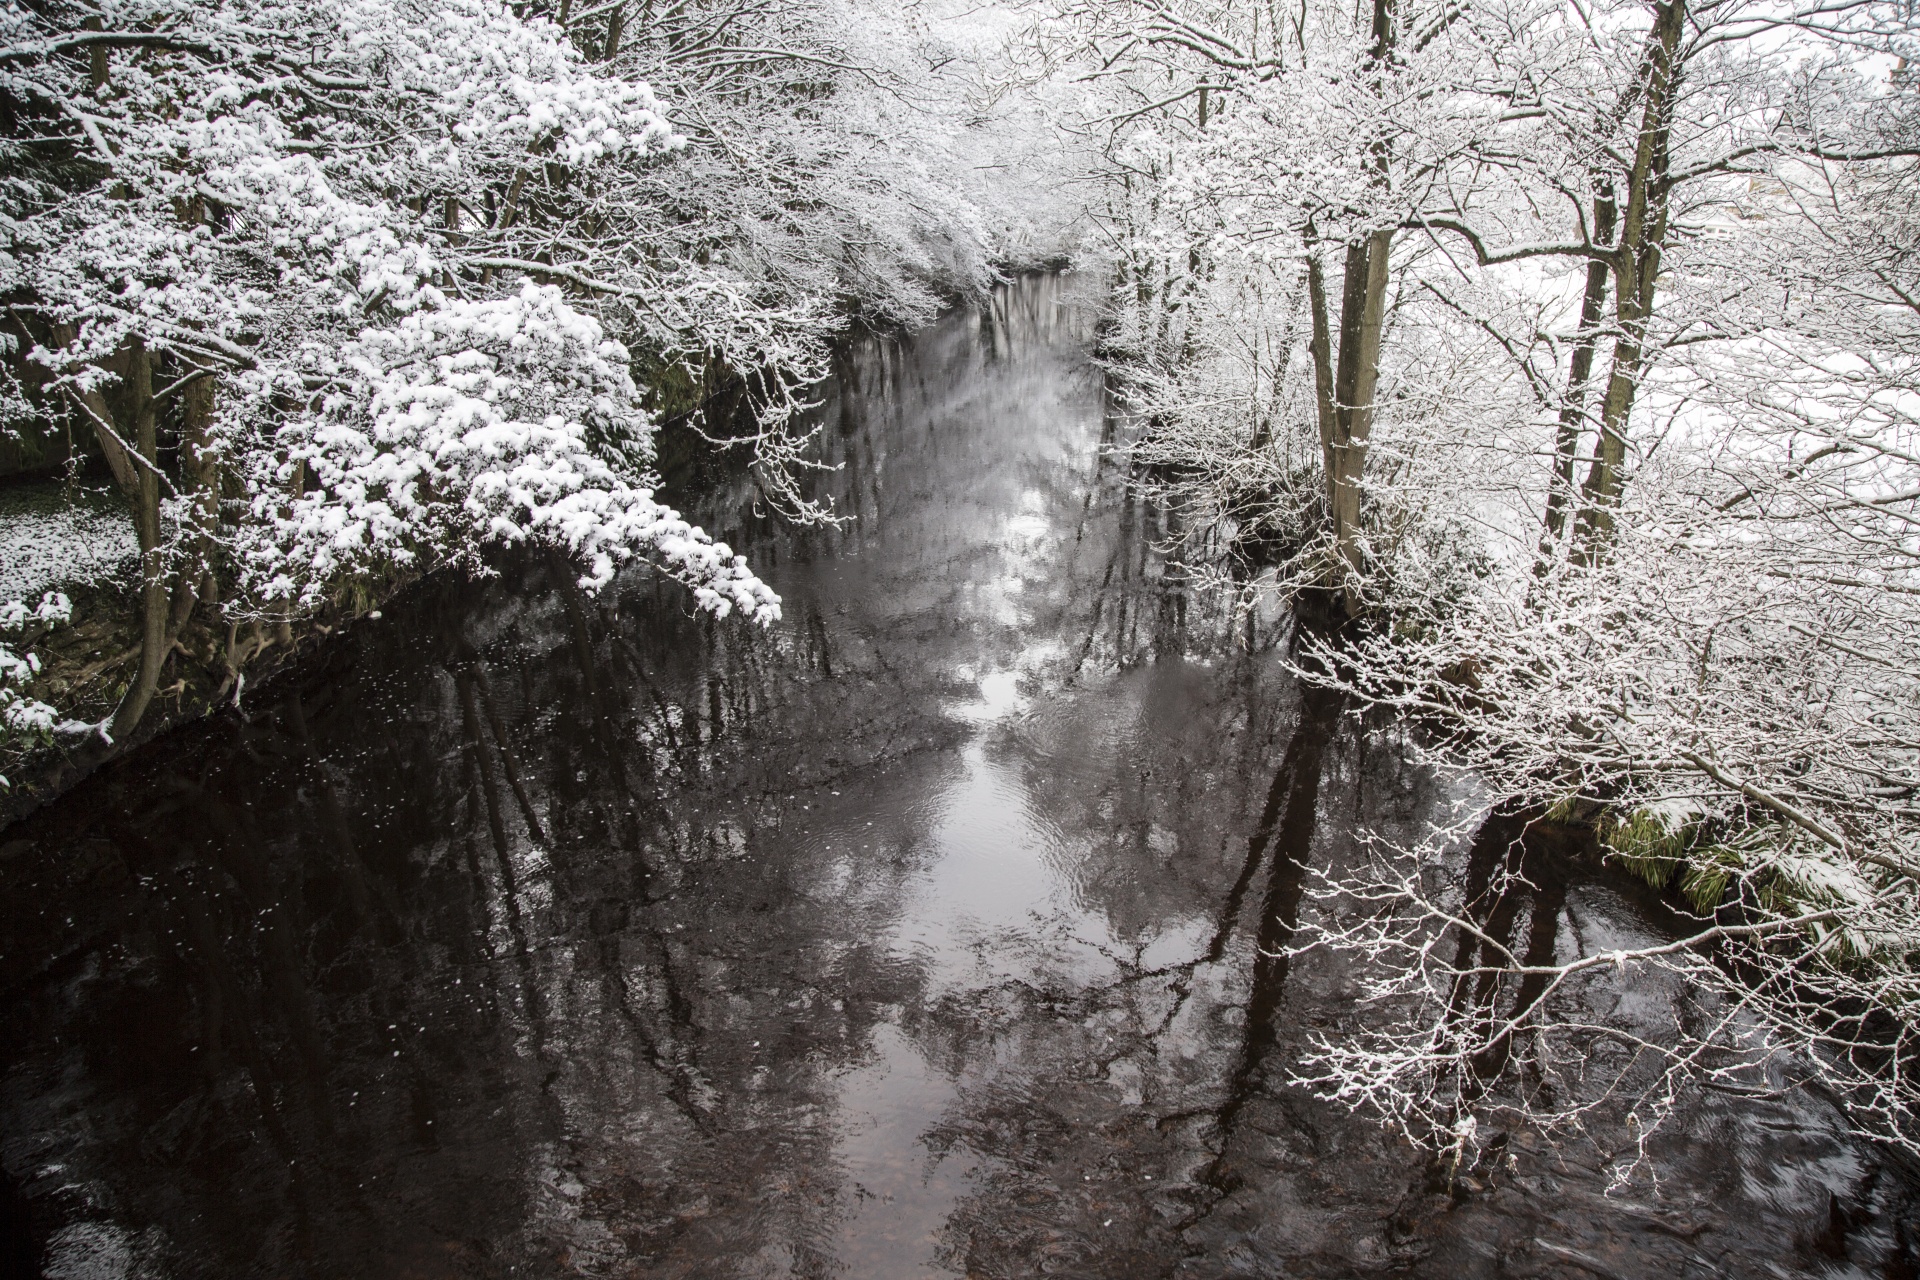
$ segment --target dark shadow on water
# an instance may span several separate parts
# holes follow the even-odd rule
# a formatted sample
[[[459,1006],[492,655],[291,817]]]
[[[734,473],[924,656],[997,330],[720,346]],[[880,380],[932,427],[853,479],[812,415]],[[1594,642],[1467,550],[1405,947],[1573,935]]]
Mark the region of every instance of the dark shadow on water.
[[[1341,695],[1314,685],[1302,691],[1300,718],[1272,784],[1261,820],[1249,840],[1248,871],[1252,870],[1264,845],[1267,868],[1267,890],[1256,919],[1251,982],[1246,1004],[1243,1042],[1226,1081],[1223,1102],[1215,1118],[1220,1155],[1203,1175],[1203,1181],[1225,1195],[1240,1186],[1241,1178],[1228,1167],[1228,1152],[1247,1104],[1266,1084],[1267,1057],[1278,1047],[1291,944],[1298,925],[1301,900],[1313,858],[1322,772],[1322,754],[1333,733],[1342,703]],[[1218,960],[1241,902],[1231,894],[1218,932],[1208,951],[1209,960]],[[1243,874],[1236,891],[1251,877]]]

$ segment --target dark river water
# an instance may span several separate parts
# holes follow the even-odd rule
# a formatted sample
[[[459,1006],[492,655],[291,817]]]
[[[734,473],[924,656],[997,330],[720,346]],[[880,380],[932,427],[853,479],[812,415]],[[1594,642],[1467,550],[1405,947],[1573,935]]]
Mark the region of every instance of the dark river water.
[[[1395,734],[1294,686],[1277,661],[1278,620],[1226,617],[1161,563],[1166,518],[1128,486],[1073,288],[1045,278],[909,338],[857,343],[824,393],[821,484],[848,523],[801,535],[756,516],[744,494],[719,493],[700,514],[783,594],[787,619],[767,633],[693,617],[684,592],[638,574],[591,600],[535,558],[482,582],[428,584],[227,715],[162,740],[0,836],[0,1267],[55,1277],[1074,1277],[1915,1276],[1913,1184],[1843,1131],[1830,1105],[1799,1095],[1694,1098],[1655,1143],[1655,1173],[1609,1195],[1605,1147],[1512,1134],[1502,1156],[1457,1179],[1370,1118],[1319,1101],[1290,1082],[1310,1035],[1354,1016],[1351,976],[1330,956],[1281,957],[1290,922],[1316,909],[1302,872],[1355,856],[1356,832],[1410,833],[1465,799],[1410,763]],[[1560,954],[1657,934],[1656,905],[1572,861],[1531,872],[1538,891],[1500,926]],[[1616,1012],[1668,995],[1612,991]]]

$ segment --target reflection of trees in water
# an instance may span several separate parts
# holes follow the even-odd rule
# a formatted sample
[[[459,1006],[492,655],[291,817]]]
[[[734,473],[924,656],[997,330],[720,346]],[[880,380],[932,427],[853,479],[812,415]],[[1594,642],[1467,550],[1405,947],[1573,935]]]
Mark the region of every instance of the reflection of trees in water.
[[[1159,1276],[1197,1258],[1351,1271],[1354,1239],[1434,1232],[1405,1152],[1290,1092],[1283,1079],[1309,1031],[1342,1011],[1342,976],[1314,958],[1283,958],[1308,869],[1348,856],[1353,825],[1411,825],[1436,799],[1398,752],[1374,750],[1327,696],[1296,691],[1163,562],[1180,529],[1095,442],[1124,432],[1058,335],[1077,323],[1036,288],[924,334],[852,345],[823,395],[822,486],[849,520],[838,530],[775,530],[736,492],[701,515],[784,593],[788,622],[766,634],[688,617],[677,592],[643,579],[591,600],[545,560],[514,559],[492,585],[431,587],[334,647],[323,664],[226,719],[125,761],[0,844],[0,967],[14,1025],[32,1028],[7,1065],[8,1168],[43,1226],[95,1214],[165,1226],[185,1272],[435,1275],[533,1270],[704,1276],[738,1265],[825,1276],[857,1190],[836,1154],[842,1074],[873,1059],[878,1025],[893,1023],[959,1092],[899,1176],[918,1177],[929,1154],[980,1167],[949,1219],[943,1248],[978,1275]],[[1072,910],[986,941],[999,977],[958,982],[888,940],[934,854],[929,807],[873,798],[941,796],[974,729],[947,714],[987,671],[1014,671],[1032,704],[978,732],[985,762],[1015,780],[1034,819],[1055,833]],[[1524,862],[1534,899],[1479,893],[1490,932],[1551,948],[1555,885]],[[1468,858],[1493,887],[1508,852],[1488,833]],[[858,821],[831,831],[813,804],[835,789]],[[1035,430],[1001,429],[1016,407]]]
[[[686,619],[671,596],[642,582],[618,598],[587,600],[547,563],[506,564],[515,592],[431,589],[336,649],[334,663],[237,721],[185,735],[93,784],[97,802],[63,805],[26,830],[27,852],[2,871],[17,887],[81,842],[113,869],[54,898],[85,916],[64,941],[9,927],[24,949],[41,940],[88,972],[85,981],[42,995],[32,1056],[48,1071],[78,1044],[84,1057],[66,1102],[114,1118],[63,1144],[69,1167],[131,1221],[167,1223],[206,1265],[357,1267],[447,1254],[464,1266],[491,1267],[515,1255],[652,1256],[660,1274],[698,1273],[706,1257],[776,1250],[804,1275],[829,1269],[819,1243],[840,1210],[832,1154],[833,1071],[862,1057],[876,1016],[916,1002],[922,977],[879,944],[926,840],[916,814],[876,818],[871,855],[851,867],[757,857],[794,822],[788,795],[951,743],[940,654],[965,650],[968,637],[923,634],[906,609],[863,630],[805,574],[787,574],[792,627],[770,635]],[[961,378],[980,346],[968,339],[929,362],[885,342],[865,343],[854,361],[870,429],[830,434],[858,522],[847,531],[761,538],[762,559],[805,563],[905,514],[881,480],[888,458],[940,427],[937,381]],[[106,1011],[138,1001],[151,1034],[130,1042]],[[1043,324],[1042,310],[1001,306],[996,331]],[[931,549],[950,551],[968,536],[963,517]],[[894,571],[926,582],[924,562]]]
[[[1219,1157],[1202,1173],[1202,1182],[1228,1192],[1239,1183],[1228,1162],[1228,1151],[1243,1112],[1256,1091],[1264,1087],[1267,1059],[1279,1043],[1279,1019],[1289,967],[1287,948],[1298,925],[1301,898],[1313,859],[1323,755],[1340,709],[1340,698],[1326,690],[1308,687],[1303,690],[1300,717],[1272,783],[1260,820],[1249,839],[1246,865],[1229,894],[1207,954],[1209,961],[1222,959],[1246,890],[1265,867],[1266,890],[1251,927],[1254,934],[1252,973],[1244,1011],[1242,1042],[1225,1086],[1224,1098],[1213,1120],[1218,1129]]]
[[[1354,1016],[1348,976],[1318,954],[1290,957],[1285,950],[1302,911],[1324,909],[1304,897],[1307,874],[1365,855],[1354,829],[1408,830],[1438,802],[1396,751],[1369,748],[1370,735],[1327,693],[1306,691],[1244,734],[1265,776],[1226,769],[1244,747],[1164,738],[1114,762],[1129,772],[1207,771],[1214,796],[1239,795],[1249,807],[1214,821],[1215,848],[1183,840],[1180,855],[1196,864],[1192,896],[1141,847],[1117,841],[1103,856],[1120,861],[1136,846],[1137,883],[1169,892],[1176,915],[1206,900],[1209,929],[1187,934],[1184,954],[1118,958],[1114,977],[950,995],[954,1021],[971,1018],[973,1076],[932,1136],[938,1152],[981,1169],[947,1224],[945,1255],[968,1275],[1196,1276],[1293,1274],[1335,1276],[1410,1268],[1423,1275],[1489,1274],[1506,1257],[1520,1274],[1552,1274],[1572,1257],[1602,1274],[1679,1273],[1705,1256],[1732,1275],[1781,1261],[1785,1239],[1796,1239],[1793,1267],[1817,1268],[1834,1249],[1824,1215],[1824,1193],[1793,1207],[1735,1183],[1782,1127],[1834,1157],[1846,1142],[1803,1107],[1750,1117],[1735,1132],[1727,1108],[1704,1108],[1701,1128],[1668,1152],[1666,1201],[1643,1207],[1606,1194],[1606,1170],[1580,1154],[1489,1136],[1488,1157],[1458,1180],[1367,1120],[1322,1104],[1287,1082],[1313,1031]],[[1474,885],[1468,909],[1487,940],[1538,962],[1562,949],[1572,867],[1561,848],[1520,840],[1521,823],[1496,813],[1463,855]],[[1898,1261],[1908,1250],[1897,1225],[1909,1200],[1879,1173],[1869,1172],[1840,1197],[1881,1234],[1858,1253]],[[1128,877],[1109,864],[1085,885],[1115,921],[1129,918]],[[1522,1007],[1537,991],[1490,988],[1459,993],[1461,1017]],[[1125,787],[1133,778],[1077,778],[1088,797]],[[1164,791],[1138,804],[1172,803]]]
[[[765,655],[766,640],[695,623],[635,599],[580,610],[550,593],[543,607],[514,602],[506,628],[479,646],[450,631],[444,654],[409,667],[361,653],[380,678],[299,691],[100,782],[101,802],[53,811],[26,835],[37,860],[89,839],[116,865],[116,894],[76,906],[95,912],[70,952],[97,971],[41,1012],[43,1055],[75,1041],[122,1070],[88,1072],[93,1106],[136,1110],[69,1152],[134,1221],[188,1222],[208,1257],[342,1267],[350,1257],[405,1256],[449,1242],[471,1251],[519,1221],[526,1249],[661,1253],[742,1248],[700,1238],[710,1221],[748,1222],[803,1260],[832,1214],[828,1071],[858,1054],[877,1010],[913,999],[915,975],[873,947],[910,868],[887,863],[832,902],[815,900],[822,867],[751,863],[759,829],[778,830],[796,743],[813,742],[844,697],[812,689],[805,655]],[[131,1043],[100,1012],[138,998],[158,1036]],[[670,639],[710,653],[709,661],[649,673],[641,655],[675,651]],[[140,1155],[155,1147],[154,1116],[171,1151],[219,1152],[218,1162],[186,1167]],[[780,1191],[810,1181],[824,1193],[810,1207]],[[685,784],[705,791],[663,806],[656,789]],[[918,836],[897,826],[876,840],[907,849]],[[259,1175],[236,1197],[229,1181],[250,1166]],[[774,751],[742,750],[763,731]],[[148,1190],[131,1170],[165,1175]]]
[[[1529,973],[1504,983],[1500,971],[1509,956],[1518,956],[1527,968],[1550,965],[1557,957],[1561,915],[1566,905],[1568,885],[1563,851],[1546,847],[1546,841],[1530,837],[1526,817],[1496,810],[1482,822],[1467,852],[1462,911],[1475,924],[1477,935],[1458,929],[1454,968],[1461,972],[1449,996],[1449,1019],[1495,1025],[1536,1004],[1546,986],[1546,973]],[[1515,1032],[1493,1038],[1473,1066],[1474,1078],[1458,1082],[1461,1096],[1471,1099],[1501,1075],[1514,1050]],[[1524,919],[1526,940],[1519,948],[1513,944]],[[1476,978],[1467,975],[1474,967],[1484,969]]]
[[[1163,916],[1186,922],[1183,955],[1150,966],[1139,951],[1120,960],[1114,980],[1021,993],[1018,1053],[1000,1051],[998,1061],[1018,1063],[965,1094],[938,1133],[938,1146],[991,1158],[980,1189],[952,1218],[948,1246],[955,1263],[981,1276],[1030,1274],[1023,1259],[1042,1258],[1065,1274],[1164,1276],[1191,1252],[1180,1235],[1240,1182],[1230,1154],[1244,1113],[1256,1096],[1277,1096],[1266,1071],[1277,1050],[1288,964],[1282,950],[1296,916],[1314,842],[1323,760],[1336,730],[1338,700],[1313,690],[1296,702],[1283,682],[1225,673],[1195,703],[1215,714],[1197,717],[1193,732],[1138,735],[1110,763],[1130,776],[1078,779],[1094,805],[1120,794],[1140,809],[1119,808],[1106,823],[1116,833],[1144,829],[1181,831],[1178,850],[1158,850],[1145,841],[1102,847],[1094,901],[1125,919],[1152,921],[1129,897],[1174,892]],[[1142,787],[1142,777],[1204,777],[1200,787]],[[1239,796],[1252,812],[1221,805],[1226,796]],[[1042,806],[1065,799],[1041,792]]]

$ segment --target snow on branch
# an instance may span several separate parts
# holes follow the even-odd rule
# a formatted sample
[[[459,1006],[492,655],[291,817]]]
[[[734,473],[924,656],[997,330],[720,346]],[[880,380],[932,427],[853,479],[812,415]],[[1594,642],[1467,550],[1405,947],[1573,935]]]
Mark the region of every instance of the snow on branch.
[[[564,550],[584,563],[583,585],[597,590],[629,559],[645,555],[691,587],[702,607],[767,623],[779,617],[778,600],[735,555],[652,498],[650,435],[622,346],[607,339],[597,321],[570,306],[557,287],[528,284],[509,298],[420,309],[389,328],[364,330],[324,367],[332,385],[315,412],[282,427],[270,473],[259,476],[254,509],[258,531],[242,545],[247,574],[264,598],[314,603],[340,577],[387,567],[422,568],[465,560],[483,543],[539,542]]]
[[[49,591],[35,606],[19,601],[0,601],[0,748],[12,748],[24,743],[43,742],[50,738],[58,718],[55,708],[24,693],[25,686],[41,672],[40,658],[27,647],[39,632],[71,620],[71,604],[64,594]],[[4,775],[0,773],[0,790],[10,785]],[[21,643],[24,653],[13,645]]]
[[[1611,1098],[1650,1128],[1681,1088],[1801,1075],[1829,1086],[1868,1132],[1915,1147],[1914,1053],[1920,1030],[1920,277],[1920,145],[1908,44],[1885,5],[1818,0],[1738,13],[1711,6],[1513,0],[1417,6],[1308,4],[1277,24],[1174,1],[1077,0],[1059,7],[1079,37],[1077,70],[1099,93],[1083,121],[1105,143],[1099,226],[1115,285],[1104,351],[1118,393],[1142,424],[1135,457],[1177,509],[1190,575],[1226,583],[1249,605],[1306,599],[1345,615],[1338,638],[1304,633],[1299,672],[1413,725],[1417,752],[1436,767],[1475,777],[1501,813],[1590,824],[1608,861],[1695,917],[1680,933],[1568,961],[1515,948],[1486,924],[1489,901],[1531,902],[1530,869],[1473,883],[1453,839],[1377,850],[1372,867],[1324,883],[1326,909],[1347,921],[1299,942],[1334,947],[1368,972],[1368,998],[1395,1011],[1394,1031],[1328,1033],[1313,1082],[1456,1154],[1491,1107],[1570,1124]],[[1619,967],[1665,1016],[1625,1027],[1586,999],[1594,973]]]

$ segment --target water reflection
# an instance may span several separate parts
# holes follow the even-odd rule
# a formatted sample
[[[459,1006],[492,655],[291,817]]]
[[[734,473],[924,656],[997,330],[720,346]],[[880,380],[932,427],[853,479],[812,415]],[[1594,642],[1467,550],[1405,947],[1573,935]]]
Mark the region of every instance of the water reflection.
[[[6,995],[3,1250],[70,1276],[1277,1276],[1401,1269],[1422,1275],[1911,1274],[1907,1186],[1809,1099],[1703,1101],[1661,1153],[1665,1198],[1609,1197],[1591,1156],[1512,1139],[1503,1162],[1450,1186],[1392,1136],[1304,1097],[1285,1083],[1310,1031],[1355,1015],[1348,976],[1325,957],[1282,958],[1309,868],[1356,856],[1355,830],[1413,831],[1449,801],[1382,736],[1280,676],[1265,637],[1191,595],[1155,551],[1176,529],[1128,485],[1072,288],[1042,279],[913,338],[852,346],[824,398],[823,484],[847,523],[803,535],[765,525],[745,493],[720,494],[703,513],[786,597],[788,623],[768,634],[689,617],[682,595],[640,577],[589,600],[555,563],[519,559],[492,581],[424,590],[231,718],[165,740],[0,838],[0,976]],[[1491,929],[1545,954],[1654,929],[1645,903],[1558,861],[1532,898],[1483,902]],[[1512,850],[1495,823],[1468,855],[1489,887]]]

